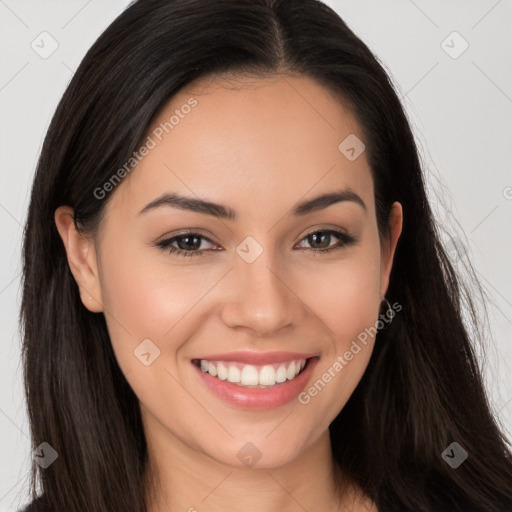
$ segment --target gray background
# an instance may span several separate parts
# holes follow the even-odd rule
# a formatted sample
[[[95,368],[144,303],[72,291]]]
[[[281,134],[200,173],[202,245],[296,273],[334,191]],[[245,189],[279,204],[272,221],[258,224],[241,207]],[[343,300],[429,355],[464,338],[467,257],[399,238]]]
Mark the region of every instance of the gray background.
[[[468,255],[486,292],[490,322],[484,374],[492,405],[509,437],[512,429],[512,351],[510,338],[512,311],[511,231],[512,203],[512,58],[512,2],[508,0],[477,1],[461,0],[396,0],[390,1],[334,0],[326,1],[370,47],[388,70],[401,94],[416,135],[425,168],[428,187],[440,224],[454,236],[454,243],[445,235],[454,263],[461,269]],[[0,128],[1,159],[0,182],[0,313],[2,355],[0,364],[0,512],[16,510],[26,499],[26,486],[31,456],[23,392],[17,319],[20,299],[21,241],[31,182],[42,142],[53,112],[73,73],[87,50],[105,28],[128,4],[127,0],[36,1],[0,0]],[[43,58],[30,46],[39,44],[39,51],[52,49],[50,36],[39,36],[46,30],[59,46],[51,56]]]

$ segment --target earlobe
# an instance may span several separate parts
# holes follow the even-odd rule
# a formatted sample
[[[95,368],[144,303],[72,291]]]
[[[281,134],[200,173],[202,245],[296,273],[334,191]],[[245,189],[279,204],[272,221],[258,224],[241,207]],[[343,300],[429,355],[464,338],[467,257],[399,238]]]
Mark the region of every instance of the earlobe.
[[[397,202],[394,202],[391,207],[388,221],[389,225],[389,236],[385,240],[381,253],[382,258],[381,263],[381,297],[385,297],[389,283],[389,279],[392,267],[397,244],[402,231],[403,221],[403,212],[401,203]]]
[[[56,209],[54,217],[55,223],[65,248],[69,267],[79,288],[82,302],[89,311],[97,313],[103,311],[103,303],[97,263],[96,252],[93,242],[85,237],[80,233],[76,229],[73,218],[73,209],[68,206],[62,206]]]

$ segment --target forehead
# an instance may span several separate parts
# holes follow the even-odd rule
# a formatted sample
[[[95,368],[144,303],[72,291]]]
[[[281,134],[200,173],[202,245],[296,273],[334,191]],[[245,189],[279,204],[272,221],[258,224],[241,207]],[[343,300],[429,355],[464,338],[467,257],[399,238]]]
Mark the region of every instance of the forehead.
[[[175,191],[229,205],[242,214],[262,216],[262,212],[276,212],[276,203],[289,208],[302,198],[342,187],[355,188],[369,206],[372,201],[372,180],[365,153],[352,162],[340,151],[339,146],[348,136],[355,136],[362,141],[363,135],[359,124],[340,99],[314,80],[304,76],[279,75],[266,78],[205,79],[191,84],[181,90],[160,111],[151,124],[146,135],[152,147],[117,188],[112,204],[125,209],[124,215],[131,215],[163,192]]]

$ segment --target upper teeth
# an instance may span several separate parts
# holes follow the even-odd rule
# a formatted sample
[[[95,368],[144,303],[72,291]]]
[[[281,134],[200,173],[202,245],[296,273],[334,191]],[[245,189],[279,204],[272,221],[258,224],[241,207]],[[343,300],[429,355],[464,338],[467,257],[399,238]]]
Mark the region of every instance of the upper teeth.
[[[290,380],[297,376],[304,367],[306,363],[306,359],[260,366],[231,362],[210,361],[202,359],[200,362],[201,369],[205,372],[222,380],[226,380],[233,383],[239,383],[242,385],[259,385],[270,386]]]

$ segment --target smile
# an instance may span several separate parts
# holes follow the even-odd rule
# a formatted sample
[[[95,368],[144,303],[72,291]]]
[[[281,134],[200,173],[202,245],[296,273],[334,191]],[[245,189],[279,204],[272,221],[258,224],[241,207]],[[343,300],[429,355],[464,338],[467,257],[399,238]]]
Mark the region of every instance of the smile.
[[[210,361],[202,359],[199,364],[202,370],[219,379],[238,384],[241,386],[262,387],[268,387],[296,378],[306,365],[306,359],[302,359],[286,362],[263,365],[254,365],[235,362],[215,361]]]
[[[228,361],[218,358],[202,359],[191,359],[192,367],[207,390],[222,401],[237,408],[248,409],[270,409],[279,407],[294,401],[300,393],[308,384],[312,377],[314,369],[319,360],[318,356],[285,359],[279,356],[279,361],[270,362],[266,356],[264,361],[257,357],[245,357],[246,361]],[[251,363],[246,359],[252,359]]]

